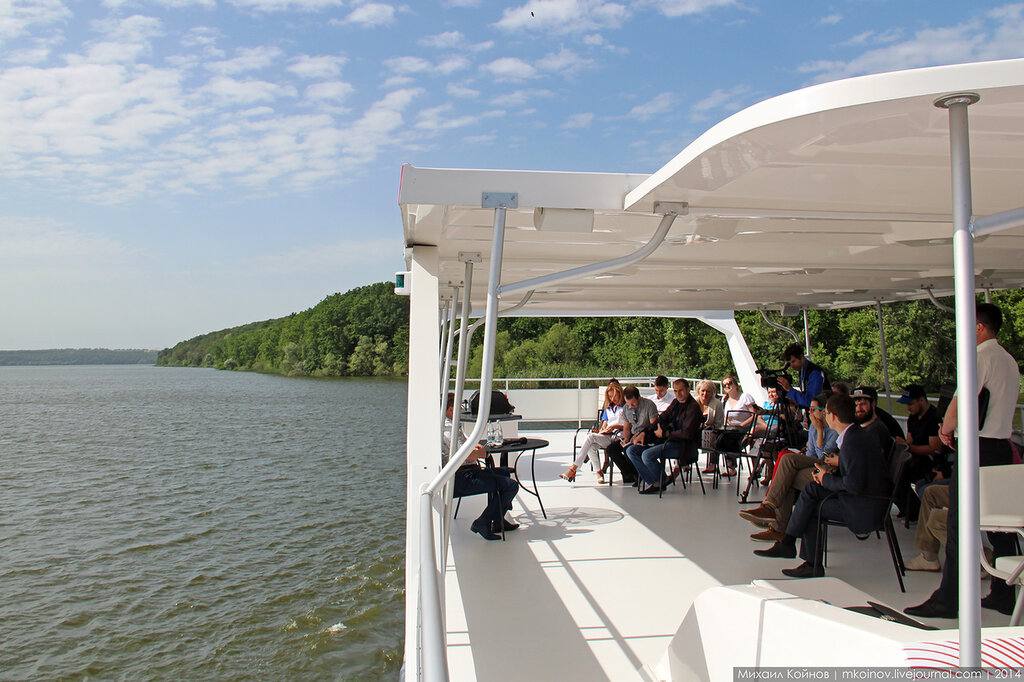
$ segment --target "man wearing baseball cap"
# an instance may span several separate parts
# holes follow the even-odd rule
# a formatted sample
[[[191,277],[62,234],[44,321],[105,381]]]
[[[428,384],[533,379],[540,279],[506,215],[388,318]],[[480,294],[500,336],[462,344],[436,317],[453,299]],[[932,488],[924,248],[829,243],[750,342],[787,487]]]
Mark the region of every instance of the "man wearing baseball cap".
[[[877,405],[878,394],[874,387],[866,386],[857,386],[849,396],[855,401],[856,420],[859,425],[866,430],[875,434],[879,441],[884,455],[888,456],[891,449],[893,440],[904,441],[905,437],[903,430],[895,419],[887,412]]]

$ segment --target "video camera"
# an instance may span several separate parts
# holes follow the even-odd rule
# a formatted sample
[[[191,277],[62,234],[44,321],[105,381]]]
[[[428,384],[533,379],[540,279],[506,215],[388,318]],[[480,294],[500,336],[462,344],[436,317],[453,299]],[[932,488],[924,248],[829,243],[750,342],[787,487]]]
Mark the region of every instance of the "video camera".
[[[792,383],[790,378],[784,368],[776,369],[763,368],[757,369],[755,373],[760,376],[760,385],[767,390],[773,388],[781,391],[781,387],[778,381],[779,377],[784,377]]]

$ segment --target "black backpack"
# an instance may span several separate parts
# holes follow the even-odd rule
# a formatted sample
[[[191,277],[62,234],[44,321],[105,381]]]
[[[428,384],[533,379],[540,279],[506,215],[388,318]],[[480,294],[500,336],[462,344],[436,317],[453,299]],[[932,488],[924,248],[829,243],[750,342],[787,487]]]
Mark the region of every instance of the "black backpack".
[[[506,396],[501,391],[492,390],[489,413],[491,415],[498,415],[511,414],[514,410],[514,406],[510,404]],[[479,410],[480,392],[476,390],[471,397],[470,402],[470,413],[477,414]]]

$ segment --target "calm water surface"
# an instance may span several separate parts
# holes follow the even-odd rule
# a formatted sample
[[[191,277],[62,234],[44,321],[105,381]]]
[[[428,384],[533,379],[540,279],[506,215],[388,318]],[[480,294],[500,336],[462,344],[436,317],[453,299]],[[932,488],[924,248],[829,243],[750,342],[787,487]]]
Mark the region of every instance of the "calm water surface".
[[[395,679],[400,666],[403,608],[405,384],[397,382],[304,380],[210,370],[143,367],[0,367],[0,678],[195,679]]]

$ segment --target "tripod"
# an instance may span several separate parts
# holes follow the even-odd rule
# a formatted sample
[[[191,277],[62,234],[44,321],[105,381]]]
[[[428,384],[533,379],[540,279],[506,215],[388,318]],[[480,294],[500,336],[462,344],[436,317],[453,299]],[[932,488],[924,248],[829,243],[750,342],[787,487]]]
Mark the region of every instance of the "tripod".
[[[785,448],[795,446],[799,440],[799,425],[797,421],[797,412],[790,409],[791,401],[781,396],[773,405],[771,409],[760,413],[766,416],[765,420],[767,424],[771,424],[765,433],[758,454],[749,456],[751,466],[746,485],[740,496],[739,502],[743,504],[752,503],[760,503],[760,500],[748,502],[751,487],[755,482],[759,483],[763,469],[766,465],[774,467],[779,452]]]

